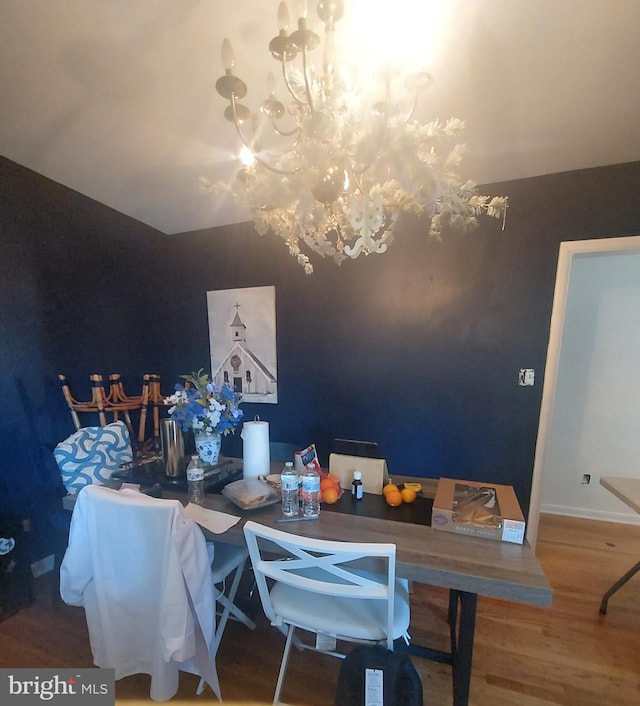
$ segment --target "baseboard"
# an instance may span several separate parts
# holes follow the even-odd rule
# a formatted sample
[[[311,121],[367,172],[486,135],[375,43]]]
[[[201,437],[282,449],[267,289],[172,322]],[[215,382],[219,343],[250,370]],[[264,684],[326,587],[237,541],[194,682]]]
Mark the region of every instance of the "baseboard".
[[[54,556],[55,555],[51,554],[31,564],[31,568],[34,578],[36,578],[51,571],[53,571],[55,562],[54,561]]]
[[[640,525],[640,516],[636,513],[625,513],[602,511],[577,507],[547,504],[541,506],[541,513],[560,515],[579,518],[619,523],[621,524]]]

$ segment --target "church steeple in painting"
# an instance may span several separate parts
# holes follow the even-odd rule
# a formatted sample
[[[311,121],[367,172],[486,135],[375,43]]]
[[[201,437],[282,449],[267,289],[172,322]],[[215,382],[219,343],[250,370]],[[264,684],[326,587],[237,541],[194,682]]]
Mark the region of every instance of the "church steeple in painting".
[[[232,343],[241,342],[246,344],[246,327],[239,316],[239,312],[240,304],[236,302],[235,306],[236,310],[234,318],[230,325],[232,333]]]

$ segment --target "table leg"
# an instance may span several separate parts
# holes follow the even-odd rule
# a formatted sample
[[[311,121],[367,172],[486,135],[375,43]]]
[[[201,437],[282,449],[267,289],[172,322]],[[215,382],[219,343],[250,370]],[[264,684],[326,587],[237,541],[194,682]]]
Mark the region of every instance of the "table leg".
[[[600,613],[604,615],[607,611],[607,604],[610,597],[617,591],[633,576],[640,570],[640,562],[638,562],[625,574],[608,589],[603,596],[600,607]]]
[[[477,606],[477,594],[451,589],[449,597],[448,622],[450,629],[451,652],[447,652],[412,643],[407,646],[402,639],[395,641],[394,648],[398,651],[429,660],[452,665],[453,697],[453,706],[467,706],[469,698],[476,610]]]
[[[464,706],[468,705],[470,685],[477,602],[477,594],[462,591],[451,590],[449,604],[449,620],[451,643],[453,682],[453,706]]]

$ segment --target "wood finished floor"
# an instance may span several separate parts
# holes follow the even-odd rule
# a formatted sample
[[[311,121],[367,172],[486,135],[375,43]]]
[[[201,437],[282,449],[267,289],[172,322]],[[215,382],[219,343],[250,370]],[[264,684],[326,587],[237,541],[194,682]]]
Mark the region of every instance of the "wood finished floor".
[[[481,597],[478,607],[470,706],[541,706],[549,704],[568,706],[637,706],[640,702],[640,573],[611,598],[607,616],[598,614],[603,592],[640,558],[640,527],[544,515],[541,520],[537,553],[555,593],[552,608],[536,608]],[[36,580],[36,602],[0,624],[0,667],[91,667],[92,661],[83,610],[51,601],[51,574]],[[225,705],[253,705],[271,704],[284,638],[266,623],[257,604],[250,602],[245,606],[255,614],[258,627],[254,634],[238,623],[229,623],[218,657],[218,671]],[[293,651],[282,698],[289,704],[333,705],[339,661],[331,657]],[[412,598],[412,638],[446,648],[447,630],[445,621],[447,592],[416,584]],[[450,667],[413,659],[423,679],[424,704],[448,706],[452,703]],[[116,682],[117,702],[129,706],[149,702],[149,678],[141,674]],[[183,673],[178,693],[171,703],[216,703],[210,689],[195,697],[197,678]]]

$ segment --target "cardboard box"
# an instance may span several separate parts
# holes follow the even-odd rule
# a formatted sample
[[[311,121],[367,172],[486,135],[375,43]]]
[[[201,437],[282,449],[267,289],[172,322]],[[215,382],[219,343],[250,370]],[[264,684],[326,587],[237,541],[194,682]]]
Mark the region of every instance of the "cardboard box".
[[[445,478],[440,477],[433,505],[431,526],[435,529],[519,544],[524,543],[525,521],[513,488],[509,486]]]

